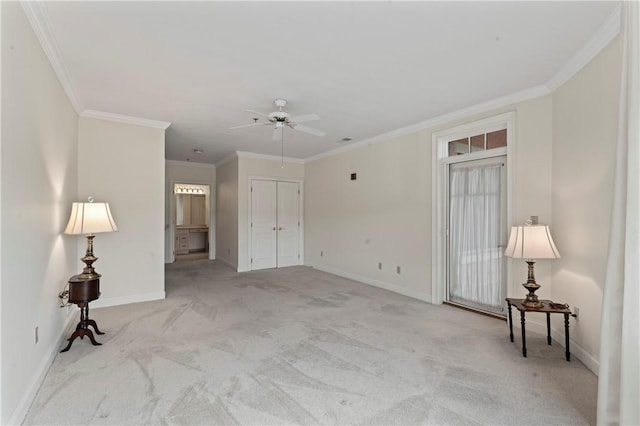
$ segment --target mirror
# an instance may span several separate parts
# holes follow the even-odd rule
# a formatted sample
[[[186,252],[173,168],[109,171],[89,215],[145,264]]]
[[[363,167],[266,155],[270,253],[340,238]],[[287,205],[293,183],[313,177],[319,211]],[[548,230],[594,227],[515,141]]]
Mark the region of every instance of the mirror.
[[[201,193],[191,194],[179,193],[175,193],[176,207],[176,226],[209,226],[208,221],[209,217],[208,210],[208,187]]]

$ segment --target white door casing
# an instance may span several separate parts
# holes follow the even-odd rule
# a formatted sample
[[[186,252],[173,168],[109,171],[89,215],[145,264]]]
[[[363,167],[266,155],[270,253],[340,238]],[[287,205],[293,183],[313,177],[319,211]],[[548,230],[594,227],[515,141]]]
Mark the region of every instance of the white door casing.
[[[508,112],[502,114],[433,133],[432,138],[432,162],[433,166],[432,191],[434,198],[432,206],[432,257],[431,261],[432,267],[431,287],[432,291],[431,303],[440,304],[445,300],[446,294],[447,270],[447,216],[448,194],[448,180],[447,165],[456,161],[453,157],[448,157],[448,142],[463,137],[503,129],[507,129],[507,147],[475,152],[465,155],[465,160],[474,160],[502,155],[507,155],[507,224],[511,225],[513,221],[513,211],[512,206],[517,204],[516,195],[514,191],[514,153],[516,145],[515,132],[516,112]],[[507,261],[507,277],[511,277],[511,266]]]

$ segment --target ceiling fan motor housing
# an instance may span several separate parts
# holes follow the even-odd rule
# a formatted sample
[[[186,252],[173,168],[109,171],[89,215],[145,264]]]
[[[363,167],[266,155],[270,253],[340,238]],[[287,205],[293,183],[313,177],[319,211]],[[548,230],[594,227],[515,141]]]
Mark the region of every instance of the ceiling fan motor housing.
[[[286,112],[282,111],[277,111],[269,113],[268,117],[271,122],[281,122],[285,123],[289,122],[290,116],[291,115]]]

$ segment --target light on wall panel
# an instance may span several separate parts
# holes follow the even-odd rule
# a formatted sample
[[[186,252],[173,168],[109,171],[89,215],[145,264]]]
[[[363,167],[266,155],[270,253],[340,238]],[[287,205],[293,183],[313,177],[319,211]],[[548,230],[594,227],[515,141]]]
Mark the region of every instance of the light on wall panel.
[[[174,193],[177,194],[191,194],[200,195],[205,194],[205,190],[203,188],[195,186],[180,185],[176,185],[174,189]]]

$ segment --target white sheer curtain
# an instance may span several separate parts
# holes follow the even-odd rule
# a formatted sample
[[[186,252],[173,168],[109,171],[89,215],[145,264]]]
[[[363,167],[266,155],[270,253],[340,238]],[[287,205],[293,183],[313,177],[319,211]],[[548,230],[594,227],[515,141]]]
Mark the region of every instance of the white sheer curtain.
[[[639,310],[640,261],[639,241],[640,237],[640,177],[639,173],[640,161],[640,112],[639,103],[640,81],[640,40],[639,29],[640,13],[637,1],[622,3],[623,70],[620,94],[620,114],[616,171],[608,260],[602,307],[601,344],[599,375],[597,424],[602,425],[640,425],[640,356],[639,352],[640,332]]]
[[[449,248],[449,272],[449,300],[468,304],[492,307],[499,312],[503,301],[503,259],[500,239],[501,235],[500,225],[501,211],[501,164],[465,168],[450,168]]]

